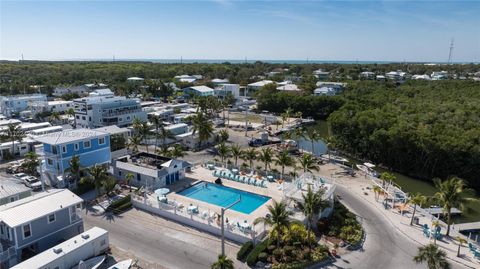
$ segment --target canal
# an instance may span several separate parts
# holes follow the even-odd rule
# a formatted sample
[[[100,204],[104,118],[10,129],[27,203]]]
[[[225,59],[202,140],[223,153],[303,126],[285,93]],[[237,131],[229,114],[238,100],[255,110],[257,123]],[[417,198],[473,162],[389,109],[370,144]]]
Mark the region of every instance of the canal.
[[[396,183],[406,192],[411,193],[415,193],[417,192],[427,196],[431,196],[435,194],[436,190],[433,183],[419,179],[415,178],[402,174],[394,172],[388,171],[396,176]],[[454,218],[454,222],[457,223],[480,221],[480,197],[478,194],[473,197],[479,199],[479,201],[473,202],[469,202],[461,215]],[[314,125],[307,127],[309,128],[313,128],[317,130],[322,137],[328,137],[330,133],[328,125],[326,121],[319,121]],[[350,157],[347,157],[352,164],[360,163],[360,161]],[[386,172],[387,170],[380,168],[375,168],[379,173]],[[323,145],[323,142],[318,143]]]

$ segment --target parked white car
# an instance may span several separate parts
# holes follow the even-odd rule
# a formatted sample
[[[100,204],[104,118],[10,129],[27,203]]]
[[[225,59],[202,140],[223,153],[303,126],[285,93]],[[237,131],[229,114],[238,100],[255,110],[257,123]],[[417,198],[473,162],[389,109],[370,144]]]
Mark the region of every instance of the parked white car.
[[[18,179],[21,179],[29,175],[25,174],[26,173],[16,173],[18,174],[14,174],[14,177]]]
[[[32,176],[26,176],[22,178],[23,181],[26,186],[31,188],[35,190],[40,189],[42,185],[41,183],[36,177]]]

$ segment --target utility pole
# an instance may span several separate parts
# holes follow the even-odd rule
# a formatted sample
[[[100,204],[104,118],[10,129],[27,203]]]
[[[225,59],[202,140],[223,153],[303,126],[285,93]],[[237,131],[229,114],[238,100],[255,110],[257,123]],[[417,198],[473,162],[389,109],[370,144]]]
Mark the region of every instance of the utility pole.
[[[238,200],[231,204],[227,207],[223,208],[221,208],[221,252],[222,256],[225,256],[225,245],[224,226],[224,213],[229,209],[240,202],[241,200],[241,196],[239,196]]]
[[[245,106],[245,136],[248,137],[248,106]]]
[[[452,64],[452,60],[454,47],[454,38],[452,38],[451,41],[449,51],[448,64]]]

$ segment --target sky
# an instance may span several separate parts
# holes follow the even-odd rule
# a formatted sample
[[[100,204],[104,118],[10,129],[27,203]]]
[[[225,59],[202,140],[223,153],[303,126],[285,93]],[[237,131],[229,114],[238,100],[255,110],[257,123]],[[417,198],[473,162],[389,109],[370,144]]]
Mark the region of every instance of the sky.
[[[450,41],[454,38],[453,60],[457,62],[480,62],[480,1],[430,1],[420,0],[398,1],[316,1],[312,0],[282,1],[257,1],[239,0],[193,1],[63,0],[50,1],[38,0],[0,0],[0,59],[18,60],[24,54],[24,59],[38,60],[93,59],[110,59],[115,55],[116,59],[220,59],[278,60],[379,61],[405,61],[444,62],[448,60]]]

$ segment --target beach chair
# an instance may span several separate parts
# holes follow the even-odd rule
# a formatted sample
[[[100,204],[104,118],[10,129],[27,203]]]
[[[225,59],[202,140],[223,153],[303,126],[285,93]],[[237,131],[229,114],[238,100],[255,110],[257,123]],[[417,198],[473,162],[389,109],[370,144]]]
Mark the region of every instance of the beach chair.
[[[257,185],[257,180],[252,178],[250,182],[250,185],[255,186]]]
[[[261,184],[261,188],[262,187],[266,188],[267,186],[266,181],[264,180],[262,180]]]

